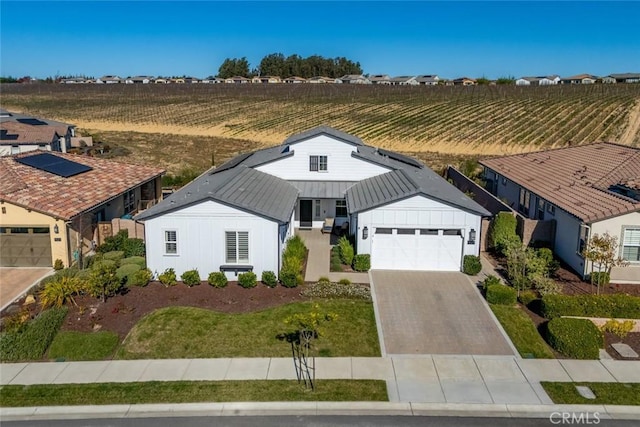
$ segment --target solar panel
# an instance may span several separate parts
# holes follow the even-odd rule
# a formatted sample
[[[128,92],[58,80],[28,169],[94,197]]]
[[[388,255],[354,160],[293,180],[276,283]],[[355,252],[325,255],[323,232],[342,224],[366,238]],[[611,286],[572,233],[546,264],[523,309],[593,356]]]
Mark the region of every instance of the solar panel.
[[[90,166],[71,161],[48,153],[41,153],[25,157],[17,158],[16,159],[19,163],[66,178],[92,170]]]
[[[238,156],[221,165],[221,166],[213,170],[210,174],[214,174],[220,172],[233,168],[244,161],[245,160],[253,154],[251,151],[250,153],[246,153]]]
[[[423,168],[423,165],[414,159],[394,152],[382,149],[378,149],[379,153],[382,155],[397,161],[413,166],[417,168]]]
[[[17,119],[17,121],[21,123],[26,124],[37,126],[42,125],[47,125],[49,124],[45,122],[38,119],[32,118],[26,118],[22,119]]]
[[[18,134],[10,134],[9,135],[8,130],[3,129],[1,130],[0,131],[0,139],[5,140],[17,140],[18,138]]]

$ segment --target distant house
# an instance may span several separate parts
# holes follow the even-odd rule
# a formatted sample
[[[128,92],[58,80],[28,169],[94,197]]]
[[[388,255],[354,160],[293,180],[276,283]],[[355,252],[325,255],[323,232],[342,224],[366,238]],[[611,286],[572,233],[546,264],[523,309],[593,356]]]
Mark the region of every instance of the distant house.
[[[372,84],[387,85],[391,84],[390,81],[390,76],[385,74],[381,74],[383,75],[373,75],[369,77],[369,81],[370,80]]]
[[[438,85],[441,79],[436,75],[420,75],[416,77],[416,81],[417,81],[419,85]]]
[[[171,83],[181,84],[185,84],[186,82],[184,78],[173,78],[169,80],[171,81]]]
[[[390,79],[389,80],[389,84],[392,85],[419,85],[419,84],[415,78],[416,77],[410,76],[397,76],[399,77],[394,77]]]
[[[30,152],[0,158],[0,174],[3,178],[0,188],[0,202],[2,206],[2,225],[0,229],[0,267],[51,267],[59,258],[66,267],[78,260],[81,255],[91,250],[91,242],[96,240],[98,223],[127,215],[133,215],[157,203],[161,198],[161,176],[165,171],[159,168],[128,164],[99,158],[61,153]]]
[[[549,76],[539,77],[538,76],[539,80],[538,84],[542,86],[551,85],[555,85],[559,84],[561,78],[557,75],[551,75]]]
[[[152,81],[156,84],[166,84],[170,83],[170,80],[166,78],[160,77],[157,78],[153,80],[155,81]]]
[[[539,83],[539,78],[533,77],[521,77],[514,82],[518,86],[523,86],[538,85]]]
[[[224,83],[231,84],[244,84],[249,83],[252,81],[251,80],[245,77],[239,76],[233,76],[235,77],[231,77],[224,80]]]
[[[519,86],[540,85],[538,86],[556,85],[560,81],[560,77],[556,75],[551,75],[549,76],[523,77],[516,80],[515,84]]]
[[[453,80],[453,85],[469,86],[476,85],[477,83],[475,79],[473,79],[466,77],[462,77]]]
[[[86,79],[81,77],[76,77],[78,78],[65,78],[61,80],[60,79],[60,83],[65,84],[82,84],[86,83]]]
[[[586,74],[577,75],[560,79],[560,84],[593,84],[597,82],[597,77],[592,75]]]
[[[603,83],[640,83],[640,73],[625,73],[621,74],[612,74],[603,78]]]
[[[51,120],[36,118],[32,116],[10,112],[4,109],[0,111],[0,156],[12,155],[36,150],[66,152],[71,146],[71,140],[75,135],[75,126],[68,124]]]
[[[134,77],[130,77],[125,80],[125,84],[148,84],[152,82],[153,78],[154,77],[148,76],[136,76]]]
[[[185,77],[184,79],[185,83],[189,84],[193,84],[201,82],[199,81],[201,80],[195,77]]]
[[[371,81],[363,75],[359,74],[360,75],[345,75],[340,78],[341,82],[345,84],[371,84]]]
[[[117,76],[106,75],[96,79],[96,83],[101,84],[117,84],[122,82],[121,78]]]
[[[294,84],[305,83],[307,82],[307,80],[301,77],[296,76],[292,76],[284,79],[284,83]]]
[[[611,143],[597,143],[545,151],[494,158],[481,161],[488,190],[497,197],[504,200],[526,218],[556,222],[553,249],[557,256],[585,278],[592,268],[582,255],[587,242],[596,233],[600,235],[606,232],[618,239],[619,251],[616,255],[629,262],[629,266],[612,270],[610,279],[614,283],[640,283],[640,149]]]

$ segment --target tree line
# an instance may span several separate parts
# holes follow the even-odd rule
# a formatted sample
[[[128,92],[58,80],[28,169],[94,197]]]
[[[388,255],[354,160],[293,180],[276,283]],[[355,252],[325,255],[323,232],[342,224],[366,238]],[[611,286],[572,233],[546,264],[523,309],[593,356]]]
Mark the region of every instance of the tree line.
[[[246,57],[225,59],[218,69],[218,78],[228,78],[236,76],[240,76],[249,78],[255,76],[278,76],[284,78],[295,76],[306,78],[321,76],[336,78],[348,74],[362,74],[362,70],[359,62],[355,62],[345,57],[327,58],[317,55],[312,55],[306,58],[296,54],[286,57],[281,53],[272,53],[263,57],[258,66],[252,69]]]

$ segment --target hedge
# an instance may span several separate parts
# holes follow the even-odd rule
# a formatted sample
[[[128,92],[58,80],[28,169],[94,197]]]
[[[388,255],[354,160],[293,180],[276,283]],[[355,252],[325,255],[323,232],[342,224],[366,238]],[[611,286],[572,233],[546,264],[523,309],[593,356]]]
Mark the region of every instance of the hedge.
[[[128,257],[123,259],[120,261],[120,265],[122,266],[126,264],[136,264],[140,266],[142,268],[146,268],[146,262],[145,257],[139,256],[131,256],[133,257]]]
[[[43,312],[34,319],[18,330],[13,332],[8,332],[0,334],[0,360],[4,362],[11,362],[27,360],[37,360],[41,359],[56,335],[65,318],[67,311],[66,307],[60,308],[52,308]]]
[[[141,265],[135,264],[126,264],[119,267],[116,271],[116,275],[120,280],[122,282],[126,283],[128,286],[132,284],[134,274],[142,269]]]
[[[586,319],[564,318],[556,318],[549,321],[547,328],[547,336],[549,344],[556,350],[565,356],[575,359],[599,359],[599,349],[604,347],[604,342],[602,333],[591,321]]]
[[[593,317],[612,318],[619,318],[640,319],[640,297],[621,294],[616,294],[612,295],[580,295],[576,296],[558,295],[547,295],[542,298],[542,313],[544,317],[551,319],[563,316]]]
[[[486,296],[487,300],[490,304],[511,305],[515,305],[517,300],[516,296],[516,292],[513,288],[503,285],[491,285],[487,287]]]
[[[474,276],[480,273],[482,267],[480,259],[478,256],[470,255],[465,255],[463,262],[463,271],[465,274]]]

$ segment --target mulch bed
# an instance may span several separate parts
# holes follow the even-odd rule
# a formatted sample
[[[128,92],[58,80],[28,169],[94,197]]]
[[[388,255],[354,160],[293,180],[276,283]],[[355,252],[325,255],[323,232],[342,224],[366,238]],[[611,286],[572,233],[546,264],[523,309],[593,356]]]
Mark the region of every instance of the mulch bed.
[[[244,289],[235,282],[231,282],[224,288],[215,288],[202,281],[201,285],[190,288],[181,283],[167,288],[159,282],[151,282],[147,287],[129,287],[126,292],[107,299],[105,303],[93,297],[86,295],[74,297],[78,306],[68,305],[69,312],[60,330],[88,332],[96,330],[105,330],[117,333],[122,341],[133,326],[145,315],[157,309],[172,306],[184,306],[204,308],[226,313],[243,313],[257,311],[297,301],[305,301],[309,299],[301,295],[302,287],[288,288],[280,286],[270,288],[260,283],[254,288]],[[40,310],[39,304],[33,304],[28,307],[34,316]],[[24,299],[15,304],[21,306]]]

